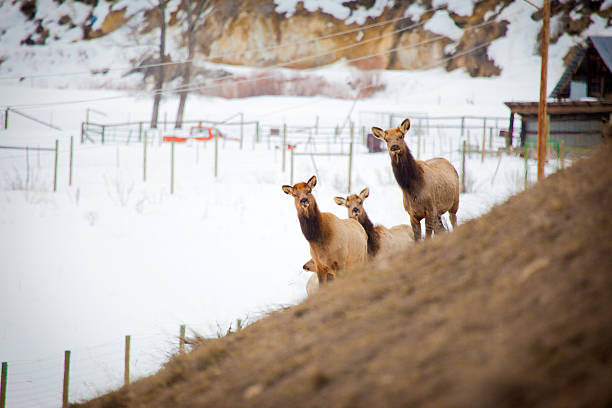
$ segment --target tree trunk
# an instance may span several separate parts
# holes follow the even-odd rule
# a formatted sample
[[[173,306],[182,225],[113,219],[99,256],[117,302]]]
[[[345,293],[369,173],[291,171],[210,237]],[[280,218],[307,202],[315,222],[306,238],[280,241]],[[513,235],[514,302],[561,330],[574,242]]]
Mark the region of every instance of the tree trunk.
[[[201,14],[211,0],[200,0],[192,10],[191,4],[187,6],[188,36],[188,61],[186,64],[183,79],[183,89],[179,92],[180,97],[176,120],[175,124],[175,128],[181,128],[183,120],[185,106],[189,90],[192,70],[192,61],[194,56],[195,44],[195,25]]]
[[[156,73],[155,92],[152,115],[150,128],[157,128],[159,109],[159,107],[161,100],[164,81],[164,66],[162,65],[157,67]],[[165,10],[168,0],[159,0],[160,22],[160,59],[159,63],[162,64],[165,62],[165,43],[166,29]]]

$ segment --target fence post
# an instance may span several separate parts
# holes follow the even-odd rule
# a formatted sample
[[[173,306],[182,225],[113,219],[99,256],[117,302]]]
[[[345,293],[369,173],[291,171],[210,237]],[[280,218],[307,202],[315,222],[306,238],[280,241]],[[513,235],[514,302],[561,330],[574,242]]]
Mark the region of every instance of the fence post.
[[[564,140],[560,140],[559,145],[559,155],[560,165],[561,169],[564,169]]]
[[[105,138],[105,125],[102,125],[101,136],[101,143],[104,144]]]
[[[484,118],[483,121],[483,132],[482,145],[481,158],[481,162],[484,162],[485,153],[486,137],[486,118]]]
[[[70,149],[69,168],[69,186],[73,185],[72,184],[73,163],[73,153],[74,147],[73,136],[71,136],[70,139]]]
[[[130,354],[131,336],[126,334],[125,339],[125,355],[124,376],[124,385],[129,385],[130,381]]]
[[[57,182],[58,162],[59,141],[58,139],[57,139],[56,138],[55,151],[54,170],[54,181],[53,186],[54,190],[52,191],[56,192],[57,190]]]
[[[351,189],[352,167],[353,153],[354,131],[354,124],[355,123],[351,122],[350,127],[350,137],[349,154],[349,158],[348,179],[348,189],[347,193],[350,193]]]
[[[524,189],[527,189],[528,181],[528,147],[527,143],[525,143],[524,162],[525,171],[524,178]]]
[[[287,127],[285,122],[283,125],[283,139],[281,148],[282,150],[282,172],[285,172],[286,162],[286,147]]]
[[[85,122],[81,122],[81,144],[85,143],[84,142],[84,130]]]
[[[142,138],[142,122],[139,122],[139,130],[138,141],[141,142]]]
[[[467,129],[467,144],[466,151],[468,155],[468,158],[471,158],[470,138],[470,131],[471,130]],[[468,149],[470,150],[467,150]]]
[[[243,112],[241,112],[240,115],[240,150],[244,149],[243,148]]]
[[[174,192],[174,175],[175,155],[175,142],[171,142],[171,187],[170,191],[172,195]]]
[[[461,192],[464,193],[466,192],[465,185],[465,164],[466,146],[466,142],[467,141],[463,140],[462,153],[462,157],[461,178]]]
[[[179,351],[182,353],[184,353],[185,349],[185,337],[186,325],[184,324],[183,323],[180,327],[179,347]]]
[[[11,109],[7,107],[7,109],[5,111],[4,125],[4,129],[8,129],[8,117],[9,109]]]
[[[422,129],[421,120],[420,118],[418,123],[417,138],[417,159],[420,159],[421,145],[421,135]]]
[[[143,144],[143,182],[146,182],[147,159],[147,134],[145,131],[144,135]]]
[[[0,408],[5,408],[6,404],[6,391],[7,385],[8,367],[8,363],[6,362],[2,362],[1,376],[0,385]]]
[[[215,131],[214,138],[215,155],[214,156],[214,173],[215,179],[218,175],[218,140],[219,132],[217,131]]]
[[[290,184],[293,185],[294,175],[294,148],[291,148],[290,151]]]
[[[256,143],[260,143],[260,134],[259,121],[256,121]]]
[[[70,350],[65,350],[64,371],[63,383],[62,404],[62,408],[68,408],[69,404],[68,399],[69,401],[69,383],[70,361],[70,354],[71,354]]]
[[[493,137],[493,129],[491,126],[489,129],[489,149],[492,150],[493,148],[493,141],[492,143]]]
[[[26,189],[28,189],[30,184],[30,175],[29,156],[29,148],[27,145],[25,149],[26,155]]]
[[[463,138],[464,134],[464,127],[465,117],[462,117],[461,120],[461,138]]]
[[[319,117],[317,114],[315,122],[315,135],[318,136],[319,124]]]

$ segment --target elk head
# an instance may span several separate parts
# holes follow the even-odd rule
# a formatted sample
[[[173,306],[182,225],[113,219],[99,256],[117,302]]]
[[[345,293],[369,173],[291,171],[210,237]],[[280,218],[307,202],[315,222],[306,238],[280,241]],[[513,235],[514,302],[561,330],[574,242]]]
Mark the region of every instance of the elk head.
[[[366,213],[363,207],[364,200],[369,196],[369,189],[365,188],[357,195],[350,195],[346,198],[338,197],[334,197],[335,204],[346,206],[348,210],[348,216],[358,221],[367,214]]]
[[[316,176],[313,175],[306,183],[302,182],[298,183],[293,186],[285,185],[282,186],[282,190],[287,194],[293,196],[296,208],[299,213],[307,213],[311,210],[316,207],[316,202],[314,197],[312,194],[312,189],[316,186],[317,180]]]
[[[376,127],[371,128],[373,136],[385,141],[391,158],[396,160],[406,152],[409,150],[405,142],[404,137],[410,126],[410,121],[407,117],[400,125],[399,127],[386,130]]]

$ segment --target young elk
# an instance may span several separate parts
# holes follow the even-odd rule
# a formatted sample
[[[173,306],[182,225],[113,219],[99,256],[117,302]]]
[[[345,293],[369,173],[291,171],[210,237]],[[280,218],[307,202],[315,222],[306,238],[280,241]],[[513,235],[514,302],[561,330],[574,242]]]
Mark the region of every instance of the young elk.
[[[456,215],[459,204],[459,178],[457,172],[450,162],[443,158],[435,158],[424,161],[415,160],[404,140],[404,136],[410,127],[410,121],[406,118],[398,128],[389,129],[385,131],[377,127],[372,128],[373,135],[386,142],[391,160],[392,167],[396,180],[403,192],[403,203],[405,210],[409,213],[415,240],[419,240],[421,236],[420,220],[425,218],[426,230],[426,237],[430,238],[433,231],[437,233],[445,231],[440,218],[442,214],[448,211],[452,227],[456,227]]]
[[[338,205],[346,206],[348,210],[348,216],[358,221],[363,227],[366,232],[368,239],[368,258],[377,260],[406,249],[414,243],[413,232],[411,228],[407,225],[401,225],[395,226],[389,229],[381,225],[374,226],[370,220],[363,206],[363,202],[369,195],[369,188],[364,188],[359,195],[352,194],[346,198],[338,197],[333,198]]]
[[[310,246],[311,255],[314,262],[319,282],[323,283],[328,280],[328,276],[335,277],[338,271],[365,263],[367,259],[367,235],[359,223],[352,219],[342,220],[330,213],[324,213],[320,212],[312,192],[317,182],[316,176],[312,176],[307,183],[298,183],[293,186],[285,185],[281,187],[285,193],[293,196],[301,228],[304,235]]]
[[[306,289],[308,296],[310,296],[317,292],[319,287],[319,283],[318,278],[316,272],[316,267],[313,260],[311,259],[302,266],[305,271],[314,272],[308,280],[306,285]]]

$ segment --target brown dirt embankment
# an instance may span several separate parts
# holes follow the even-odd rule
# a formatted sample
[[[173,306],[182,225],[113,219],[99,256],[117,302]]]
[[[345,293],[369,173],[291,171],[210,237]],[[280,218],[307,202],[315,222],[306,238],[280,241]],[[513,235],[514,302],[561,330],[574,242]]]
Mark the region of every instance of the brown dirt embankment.
[[[453,232],[417,246],[404,255],[375,269],[355,271],[295,307],[274,313],[239,332],[218,340],[207,341],[188,354],[175,357],[157,374],[82,405],[88,407],[299,407],[518,407],[608,407],[612,405],[612,179],[612,148],[608,148],[564,171],[559,172]]]

